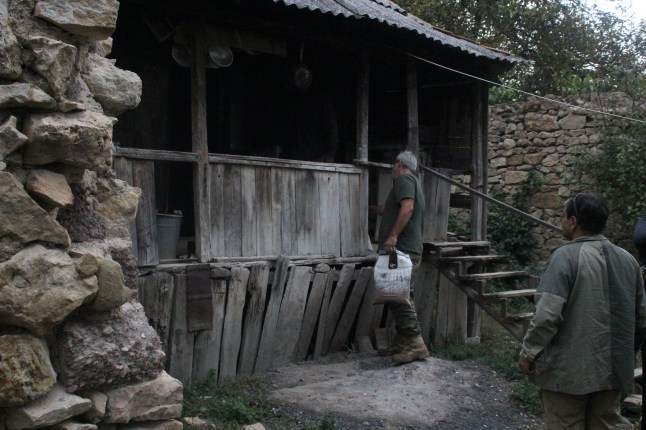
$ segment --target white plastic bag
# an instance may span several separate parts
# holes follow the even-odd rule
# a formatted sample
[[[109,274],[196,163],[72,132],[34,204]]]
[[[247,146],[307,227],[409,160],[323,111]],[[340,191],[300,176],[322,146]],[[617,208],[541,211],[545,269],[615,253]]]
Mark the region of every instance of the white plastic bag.
[[[374,277],[376,293],[374,304],[405,304],[410,305],[410,289],[413,264],[408,255],[402,252],[397,250],[395,254],[380,254],[374,268]]]

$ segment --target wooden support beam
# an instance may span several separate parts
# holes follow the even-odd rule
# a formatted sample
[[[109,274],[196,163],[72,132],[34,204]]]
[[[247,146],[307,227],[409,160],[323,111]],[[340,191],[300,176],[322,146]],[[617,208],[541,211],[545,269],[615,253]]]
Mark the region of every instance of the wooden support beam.
[[[199,30],[200,26],[196,23],[193,30],[191,48],[191,103],[192,125],[192,151],[197,154],[198,160],[193,173],[193,196],[194,194],[196,251],[201,262],[208,262],[211,257],[210,245],[211,235],[210,202],[210,181],[208,152],[207,125],[206,78],[206,71],[205,58],[206,46]]]
[[[473,84],[472,99],[472,104],[473,108],[472,113],[473,123],[471,140],[472,142],[472,165],[471,188],[485,194],[488,186],[488,147],[487,143],[488,139],[488,88],[486,84],[481,82],[477,82]],[[486,240],[487,220],[487,210],[486,201],[476,195],[472,194],[471,205],[471,236],[472,240],[477,241]]]
[[[357,132],[356,155],[357,159],[364,161],[368,161],[368,143],[369,121],[369,85],[370,69],[369,56],[367,52],[362,52],[360,55],[357,77]],[[369,173],[367,168],[361,167],[360,192],[360,216],[358,228],[361,230],[361,249],[371,249],[371,244],[368,232],[368,214],[369,192]]]
[[[418,90],[417,71],[415,59],[411,57],[408,57],[407,66],[407,88],[408,130],[408,134],[407,149],[414,153],[419,161],[419,124],[418,101]]]

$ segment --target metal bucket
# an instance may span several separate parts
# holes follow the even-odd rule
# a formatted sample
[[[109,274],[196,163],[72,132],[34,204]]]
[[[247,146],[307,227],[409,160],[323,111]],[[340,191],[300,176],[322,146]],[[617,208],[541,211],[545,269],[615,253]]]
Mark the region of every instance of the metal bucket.
[[[157,214],[157,239],[159,258],[160,260],[177,259],[177,251],[180,234],[180,230],[183,216],[181,214],[177,215],[173,214]]]

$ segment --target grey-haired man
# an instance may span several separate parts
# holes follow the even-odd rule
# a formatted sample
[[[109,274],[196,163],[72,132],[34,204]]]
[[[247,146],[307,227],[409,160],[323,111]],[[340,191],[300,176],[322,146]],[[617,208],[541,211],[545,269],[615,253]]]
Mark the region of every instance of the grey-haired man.
[[[408,254],[414,264],[413,275],[421,260],[422,248],[422,221],[425,204],[424,195],[419,180],[415,174],[417,167],[417,158],[411,151],[403,151],[397,156],[392,168],[393,187],[387,197],[385,202],[379,237],[379,249],[389,252],[393,252],[397,249]],[[411,281],[411,305],[397,304],[390,304],[389,308],[393,312],[396,329],[396,337],[393,343],[388,348],[379,350],[379,355],[392,355],[394,362],[401,364],[423,359],[429,356],[428,350],[421,336],[421,330],[413,302],[413,286]]]

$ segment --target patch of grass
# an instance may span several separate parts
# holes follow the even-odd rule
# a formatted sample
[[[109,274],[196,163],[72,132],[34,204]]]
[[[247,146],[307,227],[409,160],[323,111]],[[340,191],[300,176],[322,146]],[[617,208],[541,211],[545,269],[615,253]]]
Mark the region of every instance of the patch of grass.
[[[238,429],[241,425],[252,424],[261,420],[271,412],[271,408],[262,392],[262,383],[260,378],[238,378],[235,383],[217,386],[212,376],[205,381],[190,387],[186,385],[184,391],[183,416],[190,417],[198,417],[211,420],[218,430]]]
[[[510,397],[524,412],[539,416],[542,412],[538,396],[538,388],[518,369],[517,360],[521,346],[519,342],[487,315],[482,315],[481,344],[449,344],[446,348],[436,351],[436,355],[449,359],[456,360],[470,359],[478,363],[484,364],[512,383],[512,393]]]
[[[197,417],[208,421],[213,424],[215,430],[238,430],[244,425],[262,422],[269,428],[316,430],[337,430],[336,418],[330,414],[326,414],[321,419],[304,416],[296,416],[268,399],[266,391],[267,381],[262,377],[239,377],[234,382],[224,385],[217,385],[212,375],[206,381],[192,386],[185,386],[182,416],[187,417]],[[191,430],[191,426],[185,426],[186,430]]]

